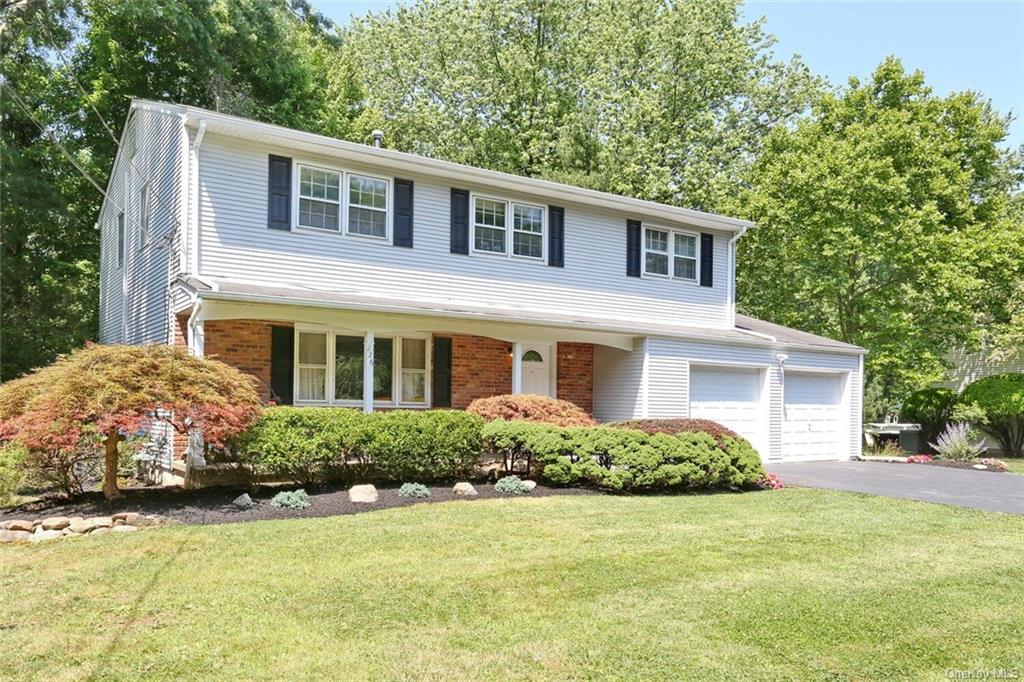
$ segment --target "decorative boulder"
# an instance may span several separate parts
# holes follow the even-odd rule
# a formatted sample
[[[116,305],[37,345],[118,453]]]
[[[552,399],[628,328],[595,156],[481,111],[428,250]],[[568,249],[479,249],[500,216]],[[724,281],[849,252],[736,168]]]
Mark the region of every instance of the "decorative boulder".
[[[379,497],[377,489],[371,484],[357,485],[350,488],[349,493],[350,501],[354,503],[373,503],[377,502]]]
[[[522,485],[526,492],[532,492],[536,488],[537,484],[534,480],[523,480]]]
[[[130,525],[119,525],[112,528],[110,531],[120,533],[134,532],[138,530],[137,527]]]
[[[236,507],[243,509],[248,509],[256,505],[248,493],[244,493],[232,501],[232,504]]]
[[[70,525],[70,519],[67,517],[51,517],[42,520],[41,527],[45,530],[62,530]]]
[[[470,482],[460,482],[455,484],[453,490],[453,494],[459,496],[476,496],[478,493]]]
[[[35,525],[33,521],[17,519],[8,522],[7,526],[7,530],[12,531],[32,532]]]
[[[17,542],[21,542],[28,541],[32,535],[30,532],[22,530],[2,530],[0,533],[0,543]]]
[[[38,529],[28,538],[29,542],[38,542],[56,539],[63,537],[63,533],[62,530],[43,530],[42,528]]]

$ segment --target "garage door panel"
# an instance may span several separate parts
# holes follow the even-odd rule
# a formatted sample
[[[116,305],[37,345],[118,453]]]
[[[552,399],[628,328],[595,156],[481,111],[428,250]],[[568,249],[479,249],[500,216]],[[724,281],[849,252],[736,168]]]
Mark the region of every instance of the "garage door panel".
[[[762,439],[766,413],[761,401],[762,376],[760,370],[690,366],[690,414],[692,418],[708,419],[719,423],[737,432],[759,448],[763,447]]]
[[[787,372],[784,381],[784,406],[782,426],[783,460],[787,461],[842,458],[846,452],[843,442],[845,433],[842,402],[843,377],[839,375]]]

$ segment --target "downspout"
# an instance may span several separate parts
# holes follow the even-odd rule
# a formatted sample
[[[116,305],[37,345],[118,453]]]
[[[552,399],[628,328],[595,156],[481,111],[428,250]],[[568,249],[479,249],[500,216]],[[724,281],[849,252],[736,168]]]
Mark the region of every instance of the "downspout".
[[[745,225],[728,241],[729,265],[730,272],[728,281],[729,285],[728,300],[730,311],[730,326],[735,328],[736,302],[736,288],[735,284],[736,270],[736,249],[738,241],[743,237],[750,227]]]
[[[203,322],[200,318],[203,305],[203,300],[197,294],[193,294],[193,299],[192,311],[187,322],[188,336],[188,348],[193,355],[202,357],[204,353],[204,339]],[[188,433],[188,443],[186,453],[186,467],[185,482],[187,488],[191,485],[191,475],[194,468],[206,466],[201,434],[195,429],[190,429]]]
[[[207,121],[200,118],[196,134],[191,145],[189,189],[190,199],[189,259],[189,274],[197,274],[199,270],[199,243],[200,239],[199,218],[199,166],[198,153],[204,139],[207,126]]]

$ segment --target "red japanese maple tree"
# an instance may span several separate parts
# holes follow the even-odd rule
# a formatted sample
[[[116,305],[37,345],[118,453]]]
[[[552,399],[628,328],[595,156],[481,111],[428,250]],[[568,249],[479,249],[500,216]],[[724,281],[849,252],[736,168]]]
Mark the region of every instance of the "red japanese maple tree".
[[[118,445],[129,436],[159,421],[168,423],[182,435],[198,428],[207,442],[217,445],[246,429],[259,414],[260,401],[251,377],[220,361],[191,355],[186,348],[159,345],[135,346],[91,344],[21,378],[0,385],[0,441],[14,441],[30,450],[72,450],[90,440],[104,452],[103,494],[109,499],[121,495],[117,483]]]

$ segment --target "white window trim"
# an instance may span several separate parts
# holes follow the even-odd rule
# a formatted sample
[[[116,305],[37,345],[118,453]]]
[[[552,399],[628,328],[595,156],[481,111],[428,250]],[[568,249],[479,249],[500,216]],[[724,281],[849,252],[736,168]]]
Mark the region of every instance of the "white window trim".
[[[471,192],[470,197],[469,215],[470,231],[469,237],[471,254],[546,264],[548,259],[548,237],[547,208],[541,204],[479,193]],[[477,249],[475,245],[475,232],[477,228],[475,207],[477,199],[482,199],[505,204],[505,253],[500,253]],[[541,257],[513,254],[515,228],[514,224],[514,205],[540,209],[541,213]],[[519,230],[527,234],[537,234]]]
[[[291,202],[291,231],[300,233],[327,234],[370,240],[374,242],[391,244],[393,238],[394,196],[393,179],[370,172],[355,171],[339,166],[301,159],[292,159]],[[338,229],[312,227],[299,224],[301,172],[302,167],[339,174],[339,222]],[[349,202],[349,180],[352,175],[385,181],[387,189],[385,225],[387,234],[383,237],[350,232],[348,216]],[[313,200],[334,203],[327,200],[315,199]]]
[[[344,182],[343,188],[344,194],[342,198],[344,207],[343,217],[344,231],[346,235],[361,238],[390,243],[392,239],[393,195],[393,184],[392,179],[366,173],[346,171],[343,176]],[[350,181],[353,176],[363,177],[371,179],[384,181],[386,185],[385,224],[385,236],[369,235],[350,231],[349,227],[350,187]],[[381,210],[365,206],[357,205],[357,207],[365,208],[369,210]]]
[[[152,223],[152,190],[149,182],[145,182],[140,193],[139,221],[140,233],[140,249],[144,249],[149,244],[151,235],[150,234]]]
[[[124,269],[127,258],[128,240],[126,220],[124,211],[120,211],[116,216],[115,221],[115,228],[117,235],[117,247],[116,256],[118,269]]]
[[[327,406],[359,408],[363,405],[362,399],[335,399],[335,365],[334,360],[337,336],[357,337],[365,340],[367,333],[352,330],[338,329],[315,325],[295,325],[293,361],[293,388],[294,404],[298,406]],[[392,340],[392,400],[373,400],[374,407],[413,409],[429,409],[432,404],[432,346],[430,334],[405,333],[401,334],[375,334],[374,339],[384,338]],[[324,401],[304,400],[299,397],[299,336],[302,333],[327,334],[327,362]],[[401,400],[401,342],[402,338],[423,340],[425,351],[424,386],[424,402],[405,402]]]
[[[682,229],[676,229],[655,225],[643,224],[641,232],[642,259],[641,266],[642,277],[677,281],[690,284],[698,284],[700,278],[701,242],[699,233]],[[690,236],[695,239],[695,278],[675,277],[674,260],[676,256],[674,247],[676,235]],[[649,229],[667,233],[668,237],[667,251],[659,251],[647,248],[646,232]],[[648,271],[646,265],[648,252],[668,256],[668,274],[661,274]]]

